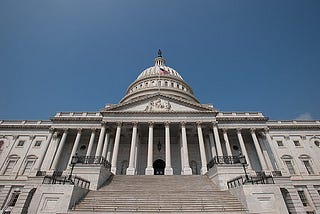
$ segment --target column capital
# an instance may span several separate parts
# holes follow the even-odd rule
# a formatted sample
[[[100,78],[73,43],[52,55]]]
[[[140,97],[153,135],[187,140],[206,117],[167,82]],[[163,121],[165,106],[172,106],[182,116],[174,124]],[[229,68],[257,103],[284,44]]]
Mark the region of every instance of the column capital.
[[[197,127],[202,125],[204,123],[201,121],[196,121],[196,123]]]
[[[54,128],[50,127],[49,130],[49,132],[53,132],[52,133],[56,130]]]
[[[149,127],[153,127],[154,125],[154,121],[150,121],[148,122],[149,126]]]
[[[14,141],[15,140],[18,138],[18,135],[12,135]]]
[[[67,128],[63,128],[65,129],[62,129],[64,133],[68,133],[69,131],[69,129]]]
[[[222,128],[223,134],[227,134],[228,130],[227,128],[223,128],[223,130]]]
[[[78,128],[76,129],[78,133],[81,133],[82,132],[82,128]]]
[[[91,128],[89,129],[93,132],[96,132],[97,128]]]
[[[170,122],[169,121],[165,121],[165,123],[164,121],[165,127],[170,127]]]
[[[181,121],[180,124],[181,127],[185,127],[186,123],[185,121]]]
[[[238,134],[240,133],[241,135],[242,128],[237,128],[236,130]]]
[[[117,123],[116,121],[117,127],[121,127],[122,125],[122,121],[118,121]]]
[[[264,127],[264,132],[267,133],[271,130],[267,127],[265,129]]]
[[[253,134],[254,132],[254,135],[257,129],[255,128],[250,128],[250,133]]]
[[[36,136],[34,135],[29,135],[30,140],[33,141],[34,140]]]
[[[138,126],[138,122],[134,121],[136,122],[132,122],[133,127],[137,127]]]
[[[218,126],[218,122],[216,121],[212,121],[211,123],[213,127],[217,127]]]

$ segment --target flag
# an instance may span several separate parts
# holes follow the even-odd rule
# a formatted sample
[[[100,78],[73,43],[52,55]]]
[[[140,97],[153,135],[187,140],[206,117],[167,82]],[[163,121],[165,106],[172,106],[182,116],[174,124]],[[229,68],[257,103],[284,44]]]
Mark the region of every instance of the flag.
[[[160,74],[170,74],[170,72],[166,70],[165,69],[160,67]]]

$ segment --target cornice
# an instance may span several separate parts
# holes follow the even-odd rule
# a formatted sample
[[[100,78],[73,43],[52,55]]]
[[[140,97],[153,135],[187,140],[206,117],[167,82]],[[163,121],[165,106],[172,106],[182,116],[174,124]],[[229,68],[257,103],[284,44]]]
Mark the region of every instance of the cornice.
[[[53,121],[102,121],[102,117],[97,118],[83,117],[51,117],[53,118],[49,118]]]
[[[50,125],[0,125],[0,129],[10,128],[11,129],[48,129],[52,126]]]
[[[137,103],[141,101],[151,99],[154,97],[160,96],[170,100],[174,100],[183,104],[189,107],[194,107],[202,109],[206,109],[209,111],[218,113],[216,112],[219,112],[215,109],[210,107],[204,106],[198,103],[194,103],[188,102],[184,100],[179,98],[166,95],[160,92],[157,92],[159,93],[143,96],[133,100],[128,101],[128,102],[116,104],[111,106],[107,108],[101,109],[101,113],[107,112],[111,112],[113,110],[111,109],[116,109],[121,107],[124,106],[129,106],[135,103]]]

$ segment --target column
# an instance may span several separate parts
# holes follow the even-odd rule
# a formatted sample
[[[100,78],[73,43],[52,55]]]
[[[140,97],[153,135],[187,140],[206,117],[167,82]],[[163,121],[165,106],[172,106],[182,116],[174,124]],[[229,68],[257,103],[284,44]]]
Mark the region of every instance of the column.
[[[207,162],[209,159],[209,162],[212,158],[211,149],[210,142],[208,137],[205,137],[204,139],[205,147]]]
[[[181,165],[181,175],[185,174],[184,173],[183,171],[184,167],[184,161],[183,156],[184,150],[182,142],[181,132],[179,135],[180,150]]]
[[[232,152],[228,138],[227,131],[227,129],[223,129],[223,133],[224,139],[226,146],[227,154],[228,156],[232,156]]]
[[[199,143],[200,155],[202,165],[201,170],[201,174],[204,175],[207,171],[207,163],[205,151],[203,136],[201,124],[199,122],[197,125],[198,139]]]
[[[81,131],[83,130],[79,129],[78,128],[76,138],[74,143],[70,157],[68,162],[68,166],[67,167],[69,168],[71,163],[72,157],[76,155],[76,152],[80,141],[81,133]]]
[[[50,167],[54,170],[58,169],[57,168],[58,163],[60,156],[62,152],[63,146],[64,146],[68,131],[69,130],[65,129],[59,144],[58,149],[56,153],[55,157],[53,161],[52,167]]]
[[[245,146],[242,136],[241,131],[241,129],[237,129],[237,134],[239,142],[241,149],[242,155],[244,155],[246,159],[246,161],[248,165],[248,169],[252,169],[251,168],[249,157],[247,152]]]
[[[117,166],[117,161],[119,146],[120,141],[121,127],[121,123],[118,123],[117,126],[115,139],[113,151],[111,165],[111,172],[114,174],[116,174]]]
[[[108,144],[109,146],[110,135],[109,130],[106,130],[105,138],[103,147],[102,156],[105,160],[107,156]]]
[[[275,145],[271,138],[269,133],[269,129],[267,129],[269,128],[265,129],[265,135],[271,150],[273,157],[273,162],[275,165],[275,170],[279,170],[283,172],[286,172],[287,168],[284,165],[282,161],[277,152],[277,148],[276,150]]]
[[[217,151],[216,151],[214,139],[213,134],[212,132],[209,132],[209,140],[211,148],[212,158],[212,159],[217,156]]]
[[[148,175],[154,175],[153,162],[153,123],[149,123],[149,127],[148,140],[148,152],[147,163],[147,167],[145,171],[145,174]]]
[[[137,134],[137,123],[134,123],[133,126],[132,132],[131,147],[130,152],[129,165],[127,169],[126,170],[126,174],[129,175],[134,175],[135,173],[135,165],[134,167],[135,159],[136,148]]]
[[[54,129],[50,129],[49,131],[49,135],[45,143],[45,147],[43,152],[41,154],[41,156],[40,156],[36,166],[35,167],[35,171],[39,171],[40,170],[41,172],[41,167],[45,156],[48,150],[48,148],[52,139],[54,133]]]
[[[213,130],[215,142],[217,151],[217,156],[223,156],[223,154],[220,140],[219,135],[217,124],[218,123],[213,123]]]
[[[258,155],[259,160],[261,165],[262,171],[267,171],[268,169],[260,146],[254,129],[251,129],[251,134],[254,144],[256,151]]]
[[[91,134],[88,147],[87,151],[86,156],[91,156],[91,153],[94,141],[95,135],[96,130],[94,129],[93,128]]]
[[[165,148],[166,156],[165,154],[166,159],[165,174],[166,175],[173,175],[173,170],[171,164],[171,159],[170,142],[170,125],[167,121],[165,124]]]
[[[187,143],[187,139],[185,123],[181,123],[181,132],[182,138],[183,154],[183,160],[184,164],[183,167],[183,171],[184,175],[192,175],[192,171],[189,164],[188,152]]]
[[[106,159],[109,163],[111,160],[112,154],[114,141],[114,137],[110,137],[110,140],[109,141],[107,153]]]
[[[105,125],[102,125],[101,131],[99,137],[98,143],[95,155],[97,157],[101,156],[102,149],[104,138],[106,128]]]

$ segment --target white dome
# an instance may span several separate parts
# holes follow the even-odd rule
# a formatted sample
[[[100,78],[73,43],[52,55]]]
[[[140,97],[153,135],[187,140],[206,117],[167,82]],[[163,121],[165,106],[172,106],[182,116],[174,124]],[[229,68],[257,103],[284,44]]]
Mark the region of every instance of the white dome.
[[[179,73],[173,69],[167,66],[162,65],[160,66],[156,65],[152,67],[150,67],[148,68],[143,71],[142,72],[137,78],[137,80],[148,76],[159,75],[170,75],[176,77],[177,77],[183,80],[183,79]],[[162,69],[164,70],[161,70]]]
[[[161,93],[193,102],[200,103],[193,94],[191,87],[185,82],[179,73],[165,64],[166,63],[165,59],[161,57],[161,51],[159,50],[157,59],[156,57],[154,66],[148,68],[142,71],[142,72],[132,84],[131,83],[126,92],[126,96],[119,102],[121,103],[136,99],[145,96],[156,93]]]

